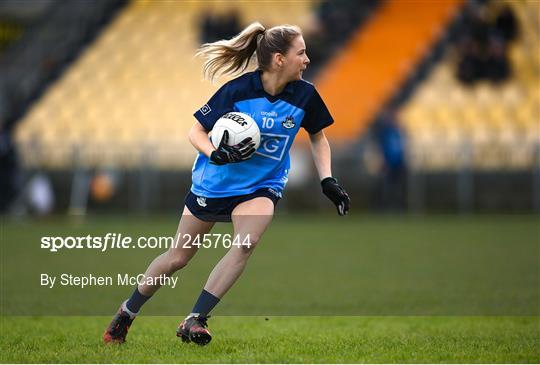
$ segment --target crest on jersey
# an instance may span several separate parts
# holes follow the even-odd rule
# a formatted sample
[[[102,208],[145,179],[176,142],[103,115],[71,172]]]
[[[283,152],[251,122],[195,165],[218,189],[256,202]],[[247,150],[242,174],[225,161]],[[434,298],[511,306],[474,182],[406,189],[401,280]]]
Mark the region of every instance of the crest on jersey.
[[[206,207],[207,205],[206,201],[206,197],[197,197],[197,203],[202,207]]]
[[[294,119],[292,115],[288,115],[285,120],[282,122],[282,126],[285,128],[290,129],[295,127],[295,124]]]

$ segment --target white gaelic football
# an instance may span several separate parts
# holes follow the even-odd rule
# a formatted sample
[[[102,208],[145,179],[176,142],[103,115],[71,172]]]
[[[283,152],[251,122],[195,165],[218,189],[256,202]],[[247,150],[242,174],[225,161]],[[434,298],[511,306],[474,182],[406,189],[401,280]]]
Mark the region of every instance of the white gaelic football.
[[[213,145],[217,148],[221,141],[225,130],[228,130],[229,136],[228,145],[232,146],[237,144],[246,138],[251,137],[255,145],[256,150],[260,144],[260,131],[256,122],[247,114],[239,112],[229,112],[218,119],[215,124],[212,130],[211,138]]]

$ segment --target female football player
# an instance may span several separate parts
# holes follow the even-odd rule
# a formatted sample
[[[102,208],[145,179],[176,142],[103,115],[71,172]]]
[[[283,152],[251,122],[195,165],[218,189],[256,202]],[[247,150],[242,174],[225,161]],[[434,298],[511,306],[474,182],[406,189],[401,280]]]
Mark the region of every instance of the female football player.
[[[207,327],[208,315],[241,275],[250,257],[272,219],[275,207],[287,182],[290,163],[289,150],[301,126],[309,133],[312,154],[321,183],[322,191],[336,206],[339,215],[347,215],[350,198],[331,173],[331,151],[323,130],[334,122],[314,85],[302,79],[302,74],[310,62],[303,37],[298,27],[285,25],[267,29],[255,21],[232,39],[202,45],[197,55],[205,57],[204,70],[206,78],[213,79],[218,75],[244,72],[255,54],[259,70],[245,73],[222,86],[205,105],[195,112],[196,121],[189,133],[189,140],[199,152],[193,167],[192,186],[185,199],[185,205],[175,238],[176,245],[153,260],[145,273],[146,278],[168,277],[188,264],[197,251],[197,246],[184,245],[188,240],[208,233],[217,221],[232,221],[235,239],[242,243],[248,241],[249,245],[233,245],[213,269],[190,314],[180,324],[176,333],[183,341],[205,345],[212,339]],[[215,148],[208,135],[217,119],[233,110],[251,115],[261,130],[261,143],[256,151],[250,137],[233,146],[228,145],[228,133],[224,133],[221,143]],[[141,284],[122,305],[103,336],[105,342],[124,342],[129,328],[143,304],[159,289],[160,285]]]

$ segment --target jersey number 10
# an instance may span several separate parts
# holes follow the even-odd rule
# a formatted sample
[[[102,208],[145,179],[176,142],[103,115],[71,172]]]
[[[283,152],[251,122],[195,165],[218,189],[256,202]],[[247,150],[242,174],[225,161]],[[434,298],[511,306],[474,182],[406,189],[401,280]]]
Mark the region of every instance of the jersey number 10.
[[[274,124],[274,119],[272,118],[263,117],[263,128],[265,128],[269,129],[273,128]]]

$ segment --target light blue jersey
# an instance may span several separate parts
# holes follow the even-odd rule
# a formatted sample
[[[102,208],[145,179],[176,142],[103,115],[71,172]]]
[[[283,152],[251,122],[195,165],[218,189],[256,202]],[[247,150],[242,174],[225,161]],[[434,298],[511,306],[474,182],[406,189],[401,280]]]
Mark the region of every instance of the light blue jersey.
[[[243,75],[227,83],[217,91],[207,104],[197,111],[194,115],[207,131],[211,131],[216,121],[224,114],[231,111],[237,111],[250,115],[258,125],[261,133],[261,144],[250,160],[218,166],[210,163],[209,158],[200,152],[195,161],[192,172],[192,185],[191,190],[195,195],[210,198],[218,198],[250,194],[261,188],[271,188],[279,197],[287,182],[290,165],[289,151],[296,135],[301,127],[313,134],[332,124],[333,120],[324,103],[312,84],[302,80],[289,83],[281,94],[273,97],[264,91],[259,71],[254,71]]]

